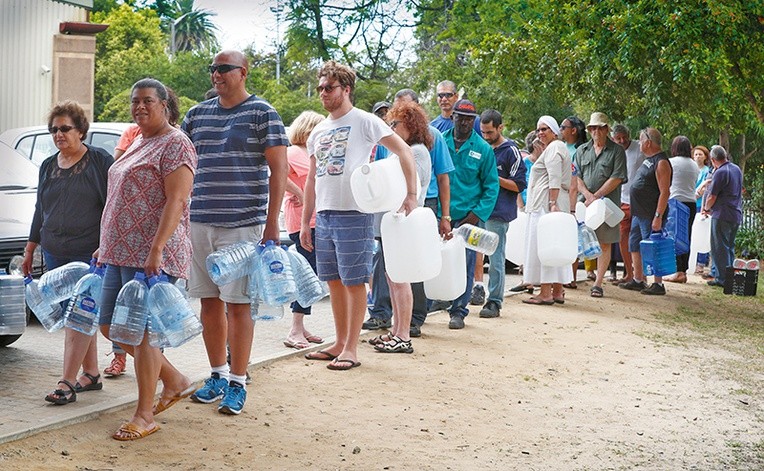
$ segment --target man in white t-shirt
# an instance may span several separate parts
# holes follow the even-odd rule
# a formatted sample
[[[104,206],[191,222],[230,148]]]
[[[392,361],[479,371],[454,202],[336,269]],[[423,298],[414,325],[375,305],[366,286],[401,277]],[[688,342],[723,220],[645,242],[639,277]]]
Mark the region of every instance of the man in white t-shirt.
[[[333,370],[346,370],[359,366],[357,347],[366,307],[366,283],[371,275],[373,244],[373,215],[361,212],[352,195],[350,181],[353,171],[369,161],[375,145],[382,144],[391,152],[399,156],[408,191],[402,207],[407,214],[417,207],[417,178],[413,155],[409,146],[379,118],[352,105],[356,74],[350,67],[328,60],[319,71],[317,93],[330,116],[315,127],[307,142],[310,166],[305,188],[300,243],[308,250],[314,250],[310,232],[310,218],[316,209],[315,245],[318,273],[320,280],[328,282],[335,324],[336,342],[324,350],[305,354],[306,359],[330,361],[327,367]]]

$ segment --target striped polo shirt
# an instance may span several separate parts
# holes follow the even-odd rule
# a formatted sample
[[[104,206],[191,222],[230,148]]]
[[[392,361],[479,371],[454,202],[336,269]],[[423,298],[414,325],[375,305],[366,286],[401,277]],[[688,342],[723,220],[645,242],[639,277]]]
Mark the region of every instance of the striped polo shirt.
[[[188,111],[182,124],[182,130],[189,136],[195,147],[198,155],[198,164],[194,180],[191,204],[190,221],[228,228],[246,227],[265,223],[268,199],[268,166],[263,152],[269,147],[289,145],[281,118],[274,108],[261,98],[251,95],[247,100],[232,108],[222,108],[217,97],[194,106]]]

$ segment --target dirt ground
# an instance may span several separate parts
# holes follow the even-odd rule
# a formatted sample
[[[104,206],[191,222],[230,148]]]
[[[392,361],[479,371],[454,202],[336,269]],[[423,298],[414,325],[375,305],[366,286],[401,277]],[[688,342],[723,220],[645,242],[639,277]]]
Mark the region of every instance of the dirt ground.
[[[500,319],[479,319],[474,306],[463,331],[448,330],[448,317],[443,312],[429,318],[412,355],[375,353],[363,338],[360,367],[346,372],[330,372],[323,363],[295,357],[250,370],[254,377],[245,411],[239,416],[221,416],[214,406],[183,402],[159,417],[162,430],[142,440],[122,444],[109,436],[131,414],[130,410],[101,415],[98,419],[0,446],[0,469],[136,470],[143,469],[212,470],[216,469],[333,470],[605,470],[610,469],[681,470],[764,469],[764,303],[761,299],[721,297],[692,276],[692,284],[670,287],[666,297],[649,297],[607,286],[603,300],[590,299],[586,283],[568,292],[565,306],[526,306],[519,302],[525,295],[506,299]],[[757,315],[746,315],[751,305]]]

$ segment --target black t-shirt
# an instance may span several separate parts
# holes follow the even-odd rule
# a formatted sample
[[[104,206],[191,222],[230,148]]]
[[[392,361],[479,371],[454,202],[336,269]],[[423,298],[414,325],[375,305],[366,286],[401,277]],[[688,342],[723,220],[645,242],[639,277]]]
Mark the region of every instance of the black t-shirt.
[[[630,207],[632,215],[638,216],[644,218],[652,219],[656,211],[660,192],[657,180],[656,172],[658,164],[661,160],[665,160],[670,164],[669,160],[665,153],[661,152],[649,158],[646,158],[643,163],[638,169],[631,183],[630,192]],[[673,178],[673,170],[671,176]]]

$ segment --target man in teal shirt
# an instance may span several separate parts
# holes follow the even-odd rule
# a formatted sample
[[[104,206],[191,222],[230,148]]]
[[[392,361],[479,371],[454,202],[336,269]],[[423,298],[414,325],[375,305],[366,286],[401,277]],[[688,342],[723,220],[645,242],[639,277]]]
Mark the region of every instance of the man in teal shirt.
[[[450,204],[450,214],[453,229],[462,224],[480,225],[490,217],[499,193],[499,181],[493,149],[472,127],[478,115],[475,104],[468,100],[459,100],[453,107],[454,128],[445,132],[443,136],[448,147],[455,169],[449,174],[451,199]],[[465,292],[453,302],[449,310],[450,318],[449,329],[463,329],[464,319],[468,314],[467,306],[472,289],[476,258],[474,250],[466,250],[467,260],[466,276],[467,284]]]

